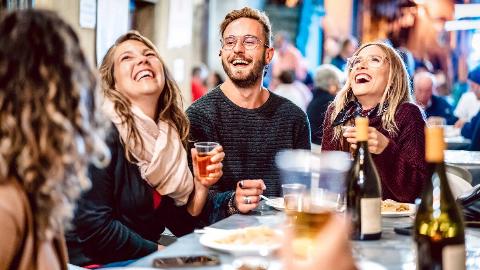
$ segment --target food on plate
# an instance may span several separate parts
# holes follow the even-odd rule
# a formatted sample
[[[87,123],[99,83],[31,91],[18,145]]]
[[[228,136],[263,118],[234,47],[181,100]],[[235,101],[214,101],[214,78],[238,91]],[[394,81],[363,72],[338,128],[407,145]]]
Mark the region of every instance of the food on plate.
[[[259,226],[257,227],[248,227],[237,231],[222,238],[216,240],[214,241],[220,244],[226,244],[247,245],[251,244],[266,245],[270,245],[279,243],[280,239],[278,233],[274,230],[265,226]]]
[[[248,264],[243,264],[236,268],[238,270],[266,270],[269,269],[263,266],[252,266]]]
[[[235,270],[267,270],[269,267],[269,261],[264,258],[260,257],[251,256],[247,256],[245,257],[241,257],[235,260],[234,260],[232,264]]]
[[[383,212],[405,212],[410,211],[410,207],[409,204],[397,202],[393,200],[389,199],[382,201],[381,210]]]

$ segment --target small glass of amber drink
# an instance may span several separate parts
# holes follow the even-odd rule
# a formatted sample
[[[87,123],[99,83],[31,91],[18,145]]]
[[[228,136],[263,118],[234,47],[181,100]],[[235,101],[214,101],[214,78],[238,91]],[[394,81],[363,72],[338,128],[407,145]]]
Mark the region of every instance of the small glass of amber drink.
[[[202,177],[207,177],[209,176],[209,172],[206,168],[212,163],[211,161],[211,157],[215,154],[212,152],[218,145],[219,147],[219,143],[215,142],[198,142],[194,144],[195,148],[197,151],[197,164],[199,171],[199,176]]]

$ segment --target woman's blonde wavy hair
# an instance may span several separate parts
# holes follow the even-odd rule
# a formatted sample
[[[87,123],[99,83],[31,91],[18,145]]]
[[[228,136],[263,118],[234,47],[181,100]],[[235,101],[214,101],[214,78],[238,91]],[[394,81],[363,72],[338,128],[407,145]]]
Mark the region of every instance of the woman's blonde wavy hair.
[[[388,45],[382,42],[371,42],[362,45],[353,55],[352,57],[357,56],[360,52],[360,51],[369,46],[377,46],[385,52],[387,61],[389,64],[389,76],[385,90],[379,104],[379,108],[378,113],[381,114],[382,122],[382,127],[391,135],[396,135],[398,128],[395,122],[395,114],[399,105],[406,102],[412,102],[411,86],[409,77],[404,63],[402,59],[395,49]],[[330,121],[331,124],[339,113],[346,105],[350,101],[355,99],[352,90],[350,76],[351,71],[348,67],[347,80],[344,86],[336,96],[333,103],[334,108]],[[341,126],[336,126],[334,129],[334,140],[340,140],[342,131]]]
[[[102,81],[102,87],[104,95],[113,102],[116,113],[120,116],[126,125],[127,129],[127,142],[122,142],[125,146],[125,153],[127,160],[132,161],[134,158],[131,152],[139,143],[143,150],[143,142],[135,125],[133,115],[131,109],[131,102],[125,95],[115,88],[114,69],[114,54],[116,49],[120,44],[129,40],[133,40],[141,42],[151,49],[155,51],[163,67],[165,82],[164,88],[159,98],[158,103],[155,121],[162,120],[167,122],[177,129],[183,144],[186,149],[189,130],[189,122],[182,108],[182,99],[179,88],[165,64],[158,51],[155,45],[149,40],[136,31],[130,31],[119,37],[115,42],[113,46],[109,48],[102,62],[100,69],[100,73]]]
[[[0,19],[0,184],[16,181],[26,192],[34,218],[36,236],[41,239],[49,239],[63,232],[65,226],[72,219],[76,198],[91,185],[87,174],[87,167],[90,162],[100,165],[105,165],[109,159],[108,149],[96,132],[102,131],[96,110],[94,95],[96,88],[96,78],[79,46],[79,40],[71,27],[64,22],[54,12],[44,11],[24,10],[7,14]]]

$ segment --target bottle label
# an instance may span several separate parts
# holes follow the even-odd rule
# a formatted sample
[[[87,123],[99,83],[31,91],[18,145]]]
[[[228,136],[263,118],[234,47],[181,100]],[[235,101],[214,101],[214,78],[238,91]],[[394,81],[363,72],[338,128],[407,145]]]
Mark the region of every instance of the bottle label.
[[[462,270],[466,269],[466,255],[465,246],[464,244],[460,244],[458,245],[449,245],[445,246],[442,250],[442,258],[443,270]]]
[[[361,198],[361,234],[375,234],[381,232],[381,198]]]

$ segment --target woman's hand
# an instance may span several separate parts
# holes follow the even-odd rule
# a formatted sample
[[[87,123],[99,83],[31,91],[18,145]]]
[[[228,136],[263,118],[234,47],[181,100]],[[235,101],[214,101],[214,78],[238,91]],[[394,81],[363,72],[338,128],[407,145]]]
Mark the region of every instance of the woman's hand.
[[[210,174],[206,177],[201,177],[199,172],[197,160],[198,154],[196,149],[194,148],[191,149],[192,162],[194,171],[194,176],[196,180],[202,184],[205,188],[208,188],[217,182],[221,178],[223,174],[223,169],[222,171],[223,166],[222,162],[225,156],[222,146],[218,146],[210,152],[212,153],[210,160],[211,164],[207,166],[207,170]]]
[[[389,144],[389,139],[375,128],[370,126],[368,129],[368,144],[369,152],[375,154],[381,154]],[[356,127],[348,127],[344,129],[343,135],[347,140],[349,142],[352,149],[356,149],[357,147],[356,131]]]
[[[209,173],[207,177],[201,177],[199,171],[197,160],[198,156],[197,150],[194,148],[191,149],[192,161],[194,173],[194,190],[188,203],[187,208],[188,212],[193,216],[196,216],[200,214],[204,206],[207,199],[209,187],[216,183],[223,175],[222,164],[225,154],[221,146],[217,146],[214,150],[211,151],[212,154],[210,158],[211,164],[207,166],[207,170]]]

